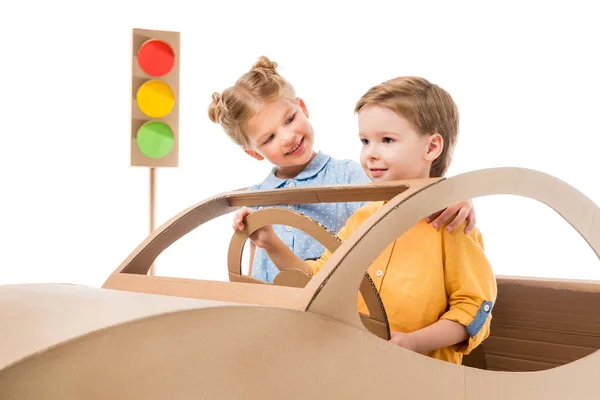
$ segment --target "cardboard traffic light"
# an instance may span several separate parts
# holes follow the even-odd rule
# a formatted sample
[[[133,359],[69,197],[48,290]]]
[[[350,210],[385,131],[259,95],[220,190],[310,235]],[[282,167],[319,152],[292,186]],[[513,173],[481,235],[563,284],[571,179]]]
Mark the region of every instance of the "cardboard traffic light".
[[[179,112],[180,32],[133,29],[132,52],[132,92],[131,115],[131,165],[149,167],[178,167],[179,129]]]

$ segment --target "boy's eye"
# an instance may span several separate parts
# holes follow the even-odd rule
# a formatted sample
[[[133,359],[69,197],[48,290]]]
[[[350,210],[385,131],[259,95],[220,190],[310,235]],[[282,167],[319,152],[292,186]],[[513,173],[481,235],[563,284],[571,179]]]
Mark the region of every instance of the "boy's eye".
[[[384,137],[386,138],[383,138],[383,142],[386,143],[391,143],[395,140],[393,139],[388,137]]]
[[[368,144],[368,140],[366,139],[360,139],[363,145],[367,145]]]
[[[273,139],[274,135],[273,134],[269,135],[269,136],[266,141],[263,142],[263,144],[266,144]]]
[[[294,121],[296,114],[294,113],[291,117],[286,120],[286,124],[288,124]]]

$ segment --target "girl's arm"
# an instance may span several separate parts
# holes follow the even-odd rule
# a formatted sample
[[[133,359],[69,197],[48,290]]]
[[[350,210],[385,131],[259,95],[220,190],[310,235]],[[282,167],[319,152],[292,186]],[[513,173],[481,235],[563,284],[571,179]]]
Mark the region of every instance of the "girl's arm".
[[[250,245],[249,264],[249,269],[248,276],[252,276],[252,272],[253,262],[255,254],[256,246],[253,242],[250,241]]]
[[[274,232],[271,226],[259,229],[259,231],[265,230],[265,232],[261,232],[262,236],[260,239],[261,245],[275,266],[281,271],[285,269],[299,269],[309,274],[311,273],[310,266],[293,253],[293,252]]]
[[[251,243],[265,250],[268,256],[276,267],[280,270],[289,269],[299,269],[310,274],[311,269],[306,263],[293,253],[291,249],[276,235],[271,225],[255,230],[250,236]],[[235,214],[232,226],[234,230],[238,230],[242,231],[245,227],[244,220],[246,216],[254,211],[247,207],[243,207]],[[252,266],[252,258],[251,263]]]
[[[467,223],[463,232],[466,234],[470,233],[476,226],[476,218],[474,209],[471,201],[462,201],[435,213],[426,218],[426,222],[431,223],[435,229],[446,225],[445,229],[450,232],[454,231],[461,224],[466,221]]]

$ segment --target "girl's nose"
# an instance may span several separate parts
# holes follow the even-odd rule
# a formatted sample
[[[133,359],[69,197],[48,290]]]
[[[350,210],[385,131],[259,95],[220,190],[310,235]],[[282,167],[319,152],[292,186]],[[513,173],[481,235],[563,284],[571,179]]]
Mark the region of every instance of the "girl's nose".
[[[283,144],[287,146],[290,145],[294,144],[295,138],[296,136],[294,132],[292,131],[287,131],[289,132],[285,132],[283,136],[284,137]]]

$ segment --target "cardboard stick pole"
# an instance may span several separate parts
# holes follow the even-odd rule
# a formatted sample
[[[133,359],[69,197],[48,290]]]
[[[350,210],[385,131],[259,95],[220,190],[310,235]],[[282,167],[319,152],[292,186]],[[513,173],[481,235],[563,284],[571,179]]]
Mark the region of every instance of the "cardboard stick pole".
[[[151,167],[149,168],[150,172],[149,189],[150,190],[149,205],[149,223],[150,235],[155,229],[155,216],[156,202],[155,204],[156,198],[156,173],[155,168]],[[156,270],[155,263],[153,263],[150,268],[149,273],[151,275],[155,275]]]

